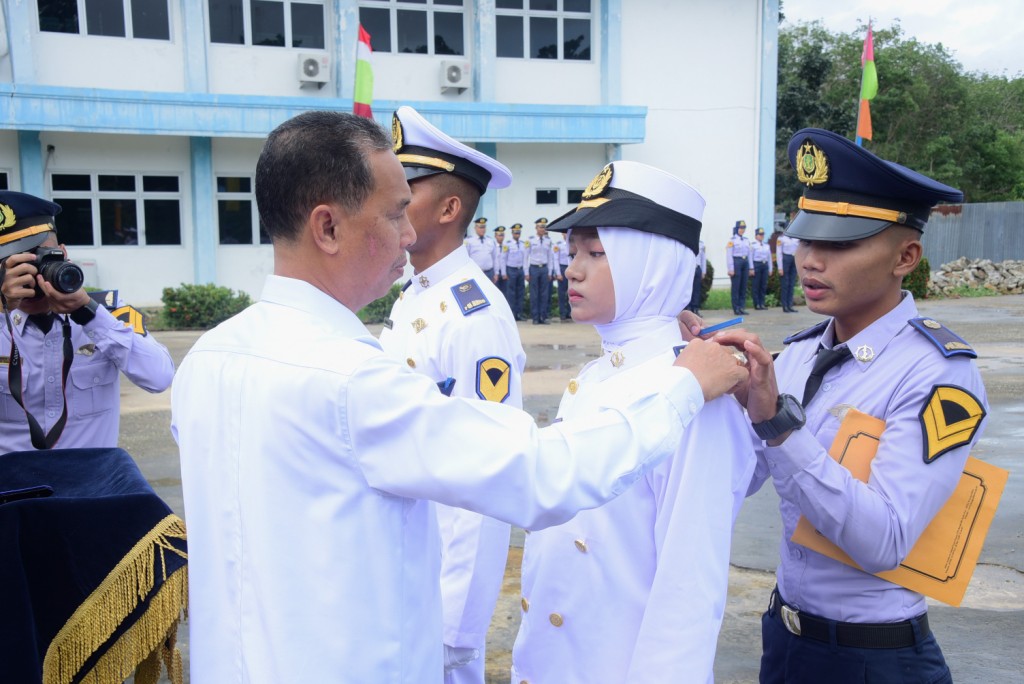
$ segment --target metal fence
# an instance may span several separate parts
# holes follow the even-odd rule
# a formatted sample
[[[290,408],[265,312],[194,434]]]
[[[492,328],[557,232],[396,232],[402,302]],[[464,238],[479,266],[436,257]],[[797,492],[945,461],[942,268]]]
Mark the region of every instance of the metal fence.
[[[923,237],[924,255],[928,260],[932,270],[937,270],[940,265],[962,257],[990,259],[995,262],[1024,259],[1024,202],[995,202],[977,204],[943,205],[934,209],[925,229]]]

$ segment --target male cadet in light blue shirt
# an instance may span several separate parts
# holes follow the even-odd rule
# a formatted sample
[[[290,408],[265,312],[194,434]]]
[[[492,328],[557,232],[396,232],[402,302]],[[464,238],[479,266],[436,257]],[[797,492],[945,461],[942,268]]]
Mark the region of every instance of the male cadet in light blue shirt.
[[[754,275],[751,287],[755,310],[766,310],[765,301],[767,292],[768,278],[773,270],[771,250],[770,246],[764,242],[765,230],[759,226],[755,231],[755,240],[751,245],[751,257]]]
[[[533,324],[548,324],[550,304],[551,283],[555,276],[556,267],[551,239],[547,234],[546,226],[548,222],[546,218],[542,217],[535,221],[535,237],[530,243],[528,250],[529,273],[526,280],[530,283],[531,311]]]
[[[495,273],[499,251],[496,241],[490,236],[486,235],[487,218],[480,217],[474,223],[475,235],[467,238],[465,244],[471,258],[492,282],[496,282],[497,277]]]
[[[511,310],[517,321],[525,320],[525,316],[522,312],[525,295],[525,275],[524,270],[530,245],[529,241],[521,239],[522,226],[519,222],[511,225],[511,237],[502,247],[502,259],[507,279],[505,294]]]
[[[771,355],[749,332],[725,332],[716,338],[724,344],[743,343],[752,367],[749,391],[740,391],[755,431],[763,442],[751,493],[770,477],[779,495],[783,527],[776,587],[762,621],[761,683],[939,683],[952,681],[941,651],[929,628],[925,596],[871,574],[898,567],[957,486],[969,452],[980,436],[986,412],[986,393],[969,344],[935,320],[920,316],[911,293],[901,289],[902,279],[916,268],[922,256],[921,238],[932,207],[940,202],[962,202],[961,192],[868,152],[840,135],[819,129],[804,129],[796,133],[788,145],[788,156],[805,191],[786,234],[799,240],[795,261],[810,311],[829,318],[785,340],[789,345],[773,364]],[[827,453],[849,408],[885,421],[867,483],[859,480]],[[812,551],[790,540],[800,515],[856,562],[862,570]]]
[[[505,268],[504,247],[503,245],[506,231],[506,226],[500,225],[494,229],[494,237],[497,251],[495,259],[495,275],[494,282],[498,290],[507,301],[506,288],[508,280],[507,273]]]
[[[563,239],[553,243],[553,252],[555,253],[557,289],[557,296],[560,320],[563,321],[571,321],[571,311],[568,299],[569,282],[565,275],[566,270],[570,262],[570,258],[567,240]]]

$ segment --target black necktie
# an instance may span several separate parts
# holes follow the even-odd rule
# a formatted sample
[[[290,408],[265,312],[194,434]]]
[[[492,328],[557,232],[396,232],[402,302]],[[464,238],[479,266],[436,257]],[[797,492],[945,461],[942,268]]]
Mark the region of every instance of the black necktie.
[[[481,245],[484,241],[484,236],[480,236],[480,239]]]
[[[846,361],[852,356],[849,347],[844,347],[833,349],[819,348],[812,371],[806,382],[802,404],[805,408],[819,389],[825,374],[829,369]]]
[[[49,332],[55,319],[55,314],[47,312],[47,313],[30,315],[27,319],[45,334]]]

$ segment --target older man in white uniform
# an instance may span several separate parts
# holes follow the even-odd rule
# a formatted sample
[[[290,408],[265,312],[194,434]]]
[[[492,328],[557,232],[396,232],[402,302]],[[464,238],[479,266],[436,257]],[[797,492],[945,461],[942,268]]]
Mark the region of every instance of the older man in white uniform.
[[[587,417],[538,430],[530,415],[498,403],[444,397],[434,382],[386,356],[354,313],[386,292],[402,271],[415,233],[405,213],[412,194],[386,133],[374,121],[338,112],[306,112],[278,126],[269,137],[255,170],[257,206],[274,248],[274,275],[268,276],[261,300],[198,340],[180,367],[172,393],[172,430],[180,449],[185,510],[189,528],[190,667],[192,684],[250,684],[292,682],[439,684],[444,679],[437,518],[429,499],[466,508],[532,529],[556,524],[618,495],[676,448],[686,426],[704,403],[748,377],[728,351],[712,342],[689,345],[673,367],[661,368]],[[465,449],[483,436],[491,443],[486,456]]]
[[[485,190],[508,187],[513,177],[504,165],[458,142],[433,126],[411,107],[403,106],[392,117],[393,146],[413,193],[408,213],[418,238],[407,250],[416,273],[395,303],[379,341],[389,355],[442,385],[451,380],[449,395],[522,406],[522,373],[526,362],[515,320],[504,297],[462,246],[462,236]],[[510,525],[467,510],[438,504],[437,511],[442,543],[441,592],[444,613],[445,681],[449,684],[483,684],[486,635],[501,586],[508,553]],[[483,433],[465,451],[487,458],[490,439]]]

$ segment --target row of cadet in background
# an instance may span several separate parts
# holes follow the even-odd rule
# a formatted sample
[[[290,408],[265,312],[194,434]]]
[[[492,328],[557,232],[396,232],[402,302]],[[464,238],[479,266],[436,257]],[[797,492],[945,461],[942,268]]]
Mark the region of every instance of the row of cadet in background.
[[[547,324],[552,283],[557,283],[559,316],[562,321],[571,321],[568,293],[568,281],[564,276],[570,260],[567,240],[553,241],[547,231],[548,218],[542,217],[535,220],[535,235],[527,239],[521,237],[522,225],[516,222],[510,227],[511,237],[505,240],[506,226],[495,227],[492,237],[487,234],[487,218],[481,217],[473,223],[475,234],[466,238],[465,245],[472,259],[505,297],[517,321],[527,319],[523,309],[526,282],[530,285],[531,318],[534,324]]]
[[[726,247],[725,261],[731,281],[731,300],[733,312],[738,315],[748,313],[744,308],[748,286],[748,277],[753,279],[751,290],[755,310],[765,310],[769,275],[777,268],[780,276],[780,302],[784,312],[795,313],[793,302],[793,293],[796,282],[795,255],[799,240],[778,230],[767,243],[764,228],[756,228],[754,241],[745,236],[747,222],[740,220],[734,224],[731,237]],[[703,243],[700,257],[702,273],[704,268]],[[775,240],[773,261],[771,239]]]

